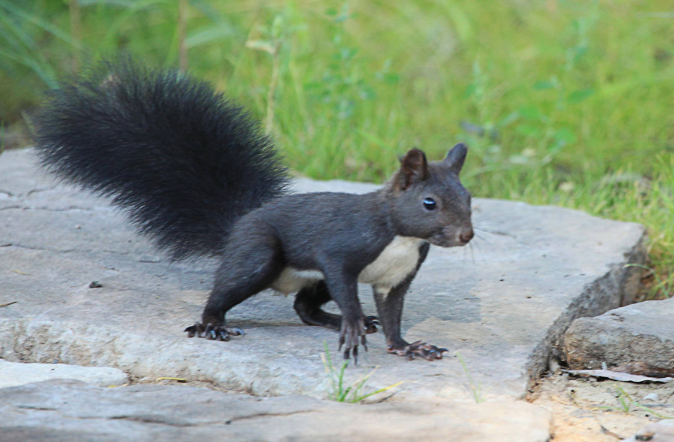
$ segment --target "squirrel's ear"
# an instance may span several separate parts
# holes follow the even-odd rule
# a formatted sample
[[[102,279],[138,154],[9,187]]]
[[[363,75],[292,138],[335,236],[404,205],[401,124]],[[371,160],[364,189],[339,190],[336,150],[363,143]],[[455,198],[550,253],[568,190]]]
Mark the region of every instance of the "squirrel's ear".
[[[405,190],[415,183],[423,181],[428,178],[428,165],[424,152],[417,148],[413,148],[401,159],[400,180],[401,178],[400,185],[401,190]]]
[[[466,144],[460,143],[454,146],[448,153],[446,157],[442,162],[452,171],[457,175],[459,175],[464,164],[468,150]]]

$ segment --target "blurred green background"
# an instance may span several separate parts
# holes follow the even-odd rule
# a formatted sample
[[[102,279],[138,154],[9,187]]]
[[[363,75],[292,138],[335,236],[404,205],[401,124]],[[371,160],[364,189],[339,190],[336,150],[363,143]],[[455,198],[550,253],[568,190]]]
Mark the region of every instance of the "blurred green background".
[[[155,65],[181,66],[210,81],[236,101],[246,105],[274,135],[290,166],[301,174],[320,179],[338,178],[381,182],[397,168],[397,157],[415,145],[425,150],[431,159],[440,159],[455,142],[467,142],[471,149],[462,180],[474,195],[572,207],[604,217],[643,223],[649,228],[652,265],[645,275],[648,297],[669,297],[674,290],[674,5],[670,0],[631,1],[497,0],[318,1],[100,0],[0,0],[0,141],[4,148],[29,144],[30,111],[39,101],[40,93],[96,58],[127,51]]]

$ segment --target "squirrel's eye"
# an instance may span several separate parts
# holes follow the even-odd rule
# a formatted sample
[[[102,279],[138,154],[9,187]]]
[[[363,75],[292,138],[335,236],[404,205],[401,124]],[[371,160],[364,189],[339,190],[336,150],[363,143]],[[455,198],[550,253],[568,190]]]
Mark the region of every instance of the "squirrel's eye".
[[[434,199],[432,198],[425,198],[423,202],[424,207],[428,210],[435,210],[436,206],[436,203]]]

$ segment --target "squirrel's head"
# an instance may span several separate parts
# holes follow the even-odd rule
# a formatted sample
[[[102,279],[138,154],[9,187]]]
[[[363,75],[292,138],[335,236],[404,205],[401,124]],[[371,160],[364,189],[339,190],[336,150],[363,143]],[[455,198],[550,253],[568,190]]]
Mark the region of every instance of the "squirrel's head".
[[[411,149],[401,160],[401,166],[388,183],[392,212],[391,217],[400,235],[414,237],[426,240],[435,245],[443,247],[464,246],[473,238],[474,234],[471,221],[471,196],[458,179],[467,154],[467,147],[463,144],[457,144],[449,152],[443,161],[428,163],[425,154],[419,149]]]

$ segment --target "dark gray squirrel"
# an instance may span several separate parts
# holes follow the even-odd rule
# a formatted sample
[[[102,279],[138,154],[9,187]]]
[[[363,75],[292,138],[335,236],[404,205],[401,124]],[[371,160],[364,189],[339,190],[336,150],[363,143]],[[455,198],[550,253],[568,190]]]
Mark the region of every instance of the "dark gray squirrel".
[[[174,260],[218,255],[220,262],[214,284],[200,322],[186,328],[187,336],[226,341],[244,332],[226,325],[225,314],[233,307],[268,287],[287,294],[296,292],[294,307],[302,322],[339,331],[339,349],[345,346],[344,357],[357,359],[359,344],[367,350],[365,335],[383,327],[389,352],[414,360],[415,355],[428,360],[441,359],[446,349],[418,341],[410,344],[401,337],[401,321],[404,297],[432,244],[442,247],[464,246],[472,239],[471,196],[458,179],[468,150],[462,143],[453,147],[443,161],[428,163],[424,152],[414,147],[401,160],[400,168],[380,190],[360,195],[341,193],[288,194],[289,174],[271,140],[243,109],[232,104],[207,83],[177,70],[149,68],[127,58],[99,64],[50,92],[34,118],[36,147],[41,165],[63,179],[112,198],[112,204],[122,209],[137,228]],[[378,317],[364,315],[358,295],[358,282],[372,285]],[[321,307],[334,300],[342,316],[326,312]]]

